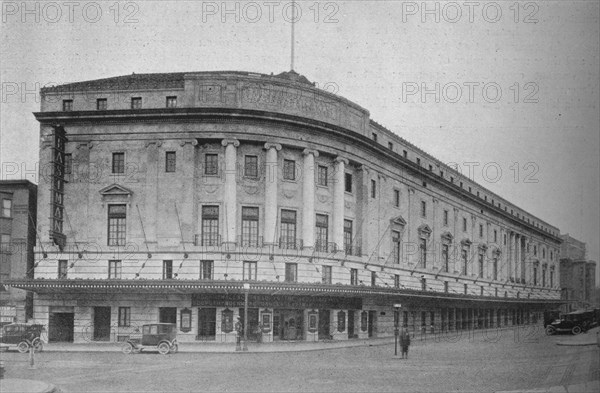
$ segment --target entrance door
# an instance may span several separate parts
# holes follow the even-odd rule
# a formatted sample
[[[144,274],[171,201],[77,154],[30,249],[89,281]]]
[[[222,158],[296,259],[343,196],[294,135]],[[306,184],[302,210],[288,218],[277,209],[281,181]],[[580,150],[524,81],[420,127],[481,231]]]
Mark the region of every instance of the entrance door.
[[[74,313],[50,313],[49,318],[48,341],[51,342],[73,342],[74,334]]]
[[[95,341],[110,341],[111,317],[111,307],[94,307],[94,332],[93,337]]]
[[[330,310],[319,310],[319,323],[318,338],[321,339],[331,339],[330,326]]]
[[[258,333],[257,332],[257,328],[259,324],[259,308],[248,308],[248,327],[247,325],[248,331],[247,336],[248,340],[252,341],[256,341]],[[242,322],[242,327],[244,327],[244,308],[240,308],[239,311],[240,319],[241,324]],[[243,335],[243,329],[242,332]]]
[[[372,311],[371,309],[368,314],[368,337],[373,337],[374,335],[374,330],[376,319],[376,311]]]
[[[301,310],[275,309],[274,312],[273,322],[274,330],[274,338],[277,338],[281,340],[303,340],[303,311]]]
[[[216,332],[216,308],[198,308],[198,331],[197,340],[211,341],[215,340]]]
[[[176,324],[177,322],[177,308],[175,307],[161,307],[163,308],[159,308],[159,322],[162,323],[171,323]]]
[[[354,322],[355,314],[354,310],[348,310],[348,338],[354,338]]]

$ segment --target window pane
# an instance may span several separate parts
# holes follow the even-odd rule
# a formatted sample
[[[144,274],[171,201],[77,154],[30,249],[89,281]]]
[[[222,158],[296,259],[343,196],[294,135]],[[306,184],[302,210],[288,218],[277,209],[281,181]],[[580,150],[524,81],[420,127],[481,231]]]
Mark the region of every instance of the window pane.
[[[217,175],[218,173],[218,154],[206,154],[205,157],[205,174],[208,175]]]
[[[258,177],[258,157],[256,156],[245,156],[245,176],[248,177],[254,178]]]
[[[176,170],[176,152],[166,152],[165,169],[166,172],[175,172]]]
[[[283,178],[286,180],[295,180],[296,176],[295,175],[295,161],[291,160],[284,160],[284,165]]]

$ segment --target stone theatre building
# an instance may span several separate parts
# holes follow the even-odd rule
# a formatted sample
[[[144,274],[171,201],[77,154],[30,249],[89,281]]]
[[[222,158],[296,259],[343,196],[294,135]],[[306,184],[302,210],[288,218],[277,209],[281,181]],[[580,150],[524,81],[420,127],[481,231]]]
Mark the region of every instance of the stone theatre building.
[[[253,340],[260,333],[264,341],[368,338],[393,335],[395,319],[415,331],[453,331],[536,322],[541,312],[560,303],[558,256],[561,241],[558,229],[475,183],[370,119],[369,112],[355,103],[316,88],[304,77],[292,71],[274,75],[234,72],[203,72],[130,75],[43,88],[41,111],[34,114],[41,125],[38,243],[35,249],[35,278],[11,281],[13,286],[35,292],[34,318],[49,326],[49,341],[122,340],[135,333],[142,323],[176,322],[180,341],[208,340],[234,343],[236,334],[233,325],[237,317],[244,318],[245,296],[248,300],[248,336]]]

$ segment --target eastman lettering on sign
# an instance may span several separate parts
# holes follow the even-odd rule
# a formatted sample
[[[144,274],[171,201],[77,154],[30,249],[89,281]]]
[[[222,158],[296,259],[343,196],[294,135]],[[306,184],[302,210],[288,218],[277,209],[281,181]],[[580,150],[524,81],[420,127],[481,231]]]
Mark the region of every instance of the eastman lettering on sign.
[[[64,192],[65,152],[65,144],[67,140],[65,130],[59,125],[54,128],[54,144],[52,152],[51,201],[52,211],[50,231],[50,236],[62,251],[66,242],[66,237],[63,232],[64,208]]]
[[[356,298],[316,297],[306,296],[264,295],[249,295],[248,302],[248,307],[263,307],[287,309],[305,309],[309,308],[316,309],[362,309],[362,298]],[[192,297],[192,307],[229,307],[233,308],[240,307],[244,307],[244,294],[194,294]]]

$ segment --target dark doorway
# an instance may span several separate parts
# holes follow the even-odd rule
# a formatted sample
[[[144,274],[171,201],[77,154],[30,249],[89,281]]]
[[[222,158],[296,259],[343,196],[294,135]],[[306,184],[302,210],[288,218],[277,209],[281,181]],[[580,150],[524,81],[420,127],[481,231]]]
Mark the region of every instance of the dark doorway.
[[[159,309],[159,322],[162,323],[171,323],[176,324],[177,322],[177,308],[175,307],[162,307],[160,308]]]
[[[96,341],[110,341],[111,317],[111,307],[94,307],[94,330],[93,339]]]
[[[274,322],[274,338],[277,338],[281,340],[303,340],[303,311],[301,310],[275,309],[273,318]]]
[[[247,327],[248,331],[247,336],[248,340],[253,341],[257,340],[258,331],[257,331],[259,320],[259,308],[248,308],[248,323]],[[240,319],[241,324],[242,322],[242,327],[244,327],[244,308],[240,308],[239,311]]]
[[[354,310],[348,310],[348,338],[355,338],[355,328],[354,324],[355,314]]]
[[[216,332],[216,308],[198,308],[198,334],[196,339],[199,340],[210,341],[215,340]]]
[[[331,339],[330,326],[330,310],[319,310],[319,323],[318,338],[321,339]]]
[[[74,336],[74,313],[49,313],[49,321],[48,342],[73,342]]]
[[[368,337],[373,337],[374,335],[376,319],[376,311],[369,311],[368,316]]]

